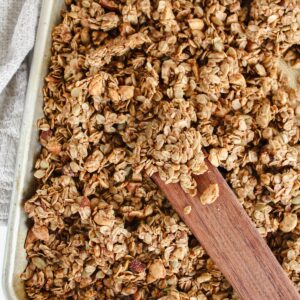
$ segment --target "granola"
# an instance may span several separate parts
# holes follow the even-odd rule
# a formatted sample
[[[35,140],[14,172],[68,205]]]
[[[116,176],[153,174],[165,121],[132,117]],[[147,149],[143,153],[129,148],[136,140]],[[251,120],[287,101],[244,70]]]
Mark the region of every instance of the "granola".
[[[42,150],[36,162],[34,175],[39,183],[34,195],[25,202],[25,210],[33,224],[28,233],[25,245],[28,264],[22,276],[29,299],[187,299],[191,300],[218,299],[239,299],[235,292],[149,177],[156,171],[166,183],[179,183],[189,194],[196,194],[196,184],[192,175],[205,173],[204,154],[201,149],[205,149],[212,164],[219,167],[261,234],[266,240],[290,278],[300,291],[300,119],[299,74],[300,0],[254,0],[249,7],[239,0],[75,0],[66,0],[67,9],[62,12],[62,21],[53,29],[51,61],[43,92],[45,117],[38,122]],[[286,65],[293,69],[294,80],[285,74]]]

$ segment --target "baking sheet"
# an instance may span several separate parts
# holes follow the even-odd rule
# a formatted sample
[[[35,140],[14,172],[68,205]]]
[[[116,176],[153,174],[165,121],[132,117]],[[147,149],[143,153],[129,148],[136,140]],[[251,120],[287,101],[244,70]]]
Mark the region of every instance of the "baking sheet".
[[[28,219],[23,210],[23,201],[32,195],[34,189],[33,168],[36,157],[40,150],[40,145],[38,141],[38,132],[36,124],[37,120],[43,116],[42,108],[43,104],[42,90],[44,82],[44,78],[48,71],[48,66],[51,53],[50,51],[51,43],[51,34],[53,27],[60,21],[60,12],[64,5],[64,0],[44,0],[42,6],[36,41],[27,92],[24,116],[22,124],[20,143],[16,165],[15,182],[11,202],[6,245],[2,282],[7,299],[15,300],[18,299],[26,299],[23,282],[20,280],[20,276],[27,264],[24,244],[28,227],[26,223]],[[290,83],[293,88],[298,88],[297,77],[300,73],[300,70],[290,72],[285,63],[279,62],[279,66],[286,75],[292,79]]]
[[[51,38],[51,33],[53,28],[60,20],[60,14],[61,10],[64,6],[64,0],[43,0],[42,6],[31,68],[29,81],[27,91],[24,113],[21,130],[21,135],[17,159],[14,186],[10,207],[10,211],[8,225],[2,282],[7,299],[15,300],[18,299],[26,299],[26,295],[24,289],[24,285],[20,277],[27,264],[24,244],[28,228],[27,224],[27,217],[23,210],[23,201],[32,195],[34,188],[33,170],[35,159],[40,150],[40,146],[38,140],[37,120],[43,116],[43,112],[42,108],[43,104],[42,90],[44,82],[44,78],[47,74],[50,56]]]

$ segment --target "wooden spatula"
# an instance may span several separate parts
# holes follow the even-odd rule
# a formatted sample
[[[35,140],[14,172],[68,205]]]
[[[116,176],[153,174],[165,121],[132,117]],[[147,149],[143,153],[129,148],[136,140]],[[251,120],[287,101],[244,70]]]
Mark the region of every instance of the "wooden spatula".
[[[233,192],[227,184],[217,168],[211,165],[209,161],[205,161],[208,167],[208,171],[204,174],[199,176],[195,176],[198,193],[196,197],[191,197],[182,190],[179,184],[166,184],[162,181],[157,173],[152,176],[152,178],[160,188],[170,202],[172,206],[204,248],[228,280],[243,299],[264,300],[279,300],[300,299],[300,297],[292,283],[284,272],[266,243],[259,234]],[[219,186],[219,197],[214,203],[207,205],[203,205],[199,200],[200,196],[209,185],[217,183]],[[191,205],[192,209],[189,214],[184,214],[184,208]]]

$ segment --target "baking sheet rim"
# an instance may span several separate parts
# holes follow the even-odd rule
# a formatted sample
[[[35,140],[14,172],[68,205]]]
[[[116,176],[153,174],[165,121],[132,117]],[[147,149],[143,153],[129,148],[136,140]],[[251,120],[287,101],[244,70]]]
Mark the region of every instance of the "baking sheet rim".
[[[8,222],[3,266],[2,285],[5,297],[14,300],[18,298],[14,285],[14,273],[19,230],[23,196],[26,173],[28,166],[28,158],[30,154],[30,150],[31,138],[34,127],[34,116],[35,110],[31,108],[36,106],[39,95],[39,91],[41,79],[41,73],[45,63],[44,58],[46,51],[48,38],[52,28],[50,28],[53,9],[54,5],[58,4],[57,0],[43,0],[41,10],[33,56],[30,72],[25,101],[23,118],[21,126],[21,132],[18,149],[16,163],[14,179],[14,184],[12,192]]]

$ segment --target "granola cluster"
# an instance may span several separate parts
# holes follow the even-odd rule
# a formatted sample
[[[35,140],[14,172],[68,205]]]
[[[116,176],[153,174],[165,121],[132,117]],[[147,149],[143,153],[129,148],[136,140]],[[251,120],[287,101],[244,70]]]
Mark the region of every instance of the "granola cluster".
[[[165,182],[178,182],[186,192],[194,194],[196,184],[192,175],[206,172],[203,149],[207,151],[209,160],[221,170],[255,224],[296,286],[300,289],[300,101],[297,78],[300,63],[298,43],[300,39],[300,0],[253,0],[250,6],[243,0],[66,0],[67,8],[62,14],[62,22],[53,29],[51,61],[44,88],[44,118],[39,121],[41,152],[36,162],[34,175],[38,180],[38,187],[33,197],[26,201],[25,210],[32,221],[25,244],[28,258],[28,265],[22,276],[29,299],[150,299],[171,300],[238,299],[237,295],[149,177],[157,171]],[[190,207],[185,207],[185,213],[190,214]],[[204,203],[213,202],[215,197]]]

